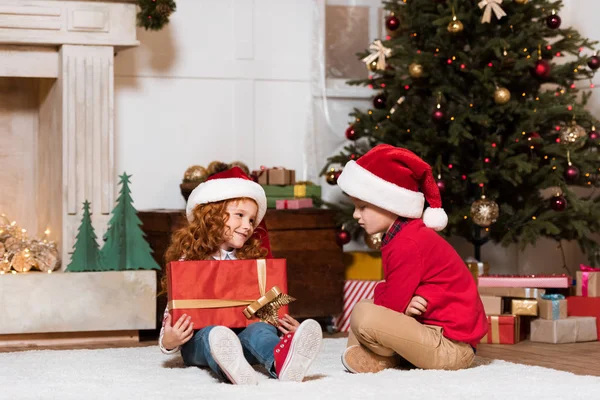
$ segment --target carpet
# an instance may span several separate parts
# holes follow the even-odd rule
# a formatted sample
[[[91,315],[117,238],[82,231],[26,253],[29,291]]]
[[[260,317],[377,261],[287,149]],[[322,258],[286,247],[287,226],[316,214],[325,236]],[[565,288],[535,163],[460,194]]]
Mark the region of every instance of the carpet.
[[[596,398],[600,392],[600,377],[578,376],[567,372],[479,358],[470,369],[459,371],[387,370],[380,373],[355,375],[345,372],[340,362],[340,356],[345,346],[346,339],[325,339],[322,351],[311,368],[303,383],[283,383],[260,374],[258,386],[237,386],[219,383],[209,371],[183,365],[180,356],[164,356],[157,347],[122,348],[95,350],[49,350],[6,353],[0,353],[0,359],[5,383],[0,390],[1,399],[213,399],[354,399],[506,399],[514,397],[521,399],[563,399]]]

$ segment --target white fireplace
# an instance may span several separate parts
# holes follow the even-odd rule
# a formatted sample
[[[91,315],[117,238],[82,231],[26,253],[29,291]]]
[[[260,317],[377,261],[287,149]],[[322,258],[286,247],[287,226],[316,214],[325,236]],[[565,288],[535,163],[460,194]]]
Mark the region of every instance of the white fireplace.
[[[50,238],[58,243],[64,270],[67,264],[81,218],[83,200],[90,200],[93,223],[100,236],[105,229],[115,200],[116,180],[114,149],[114,56],[116,52],[138,45],[136,38],[136,6],[134,0],[75,1],[55,0],[0,0],[0,183],[2,190],[0,210],[34,236],[50,229]]]

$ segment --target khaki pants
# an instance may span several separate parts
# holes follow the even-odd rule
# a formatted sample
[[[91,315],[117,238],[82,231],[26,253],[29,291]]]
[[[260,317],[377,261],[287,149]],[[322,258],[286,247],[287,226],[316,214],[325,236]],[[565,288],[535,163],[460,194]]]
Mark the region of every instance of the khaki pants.
[[[356,304],[351,315],[350,333],[347,346],[361,344],[380,356],[393,356],[397,354],[418,368],[456,370],[470,367],[475,355],[472,347],[468,344],[447,339],[443,335],[443,328],[435,326],[421,324],[413,318],[381,306],[374,305],[372,300],[364,300]]]

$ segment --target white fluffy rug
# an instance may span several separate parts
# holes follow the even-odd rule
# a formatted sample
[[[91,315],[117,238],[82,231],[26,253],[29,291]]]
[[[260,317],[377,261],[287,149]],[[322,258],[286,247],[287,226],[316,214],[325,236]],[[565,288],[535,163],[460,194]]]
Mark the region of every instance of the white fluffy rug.
[[[340,362],[340,357],[347,339],[325,339],[322,351],[303,383],[282,383],[261,373],[259,385],[250,387],[219,383],[208,371],[184,366],[179,356],[165,356],[155,347],[150,347],[92,350],[34,351],[11,353],[0,353],[4,384],[0,390],[0,399],[159,399],[163,400],[182,399],[327,399],[440,399],[506,399],[515,397],[521,399],[563,399],[596,398],[600,392],[600,377],[580,376],[565,372],[498,361],[487,362],[479,358],[471,369],[455,372],[414,370],[410,371],[388,370],[378,374],[353,375],[345,372]]]

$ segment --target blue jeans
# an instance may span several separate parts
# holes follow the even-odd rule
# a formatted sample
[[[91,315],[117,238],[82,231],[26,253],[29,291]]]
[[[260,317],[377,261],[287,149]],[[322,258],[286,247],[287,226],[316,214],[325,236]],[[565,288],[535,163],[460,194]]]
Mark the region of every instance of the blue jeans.
[[[250,325],[237,334],[242,346],[244,356],[250,365],[263,365],[272,377],[277,378],[274,366],[274,349],[279,342],[279,338],[275,327],[269,324],[262,322],[258,322]],[[181,351],[184,363],[188,366],[208,367],[222,380],[227,382],[228,379],[211,355],[208,337],[210,332],[215,326],[209,326],[195,331],[193,338],[182,346]]]

